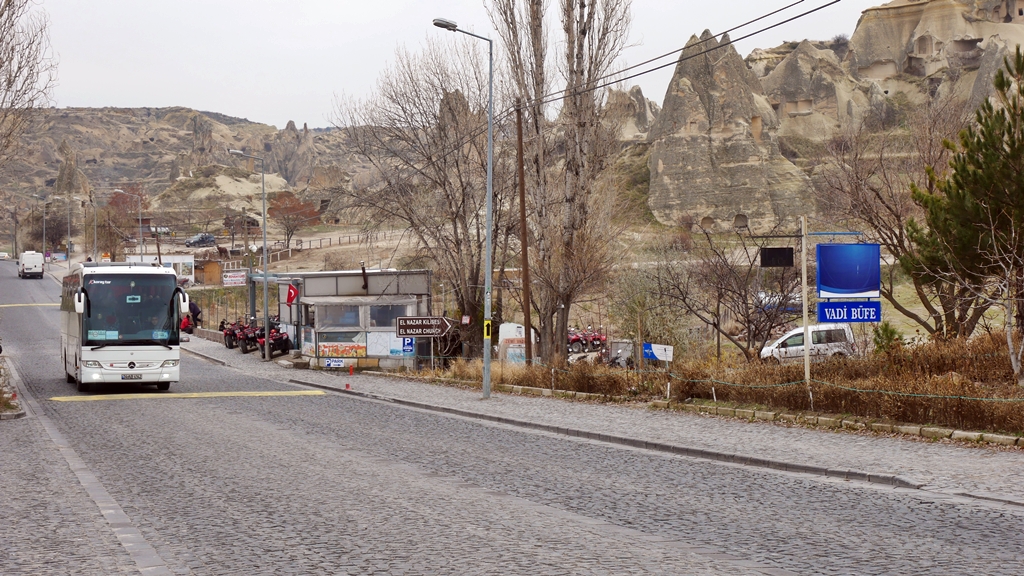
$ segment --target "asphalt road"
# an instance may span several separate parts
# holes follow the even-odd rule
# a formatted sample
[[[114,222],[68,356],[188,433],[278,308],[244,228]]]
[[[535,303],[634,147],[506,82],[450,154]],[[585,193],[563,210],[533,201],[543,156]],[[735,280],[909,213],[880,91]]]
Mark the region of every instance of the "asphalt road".
[[[0,327],[5,349],[31,398],[29,418],[0,422],[0,574],[551,574],[1024,574],[1024,510],[914,491],[727,465],[532,432],[342,395],[171,397],[152,388],[126,384],[83,396],[63,380],[60,361],[57,307],[47,306],[0,307]],[[293,392],[306,390],[184,355],[181,381],[169,392]],[[18,280],[13,263],[0,262],[0,305],[55,303],[60,290],[53,280]],[[146,398],[66,402],[57,397],[109,397],[121,392],[142,392]]]

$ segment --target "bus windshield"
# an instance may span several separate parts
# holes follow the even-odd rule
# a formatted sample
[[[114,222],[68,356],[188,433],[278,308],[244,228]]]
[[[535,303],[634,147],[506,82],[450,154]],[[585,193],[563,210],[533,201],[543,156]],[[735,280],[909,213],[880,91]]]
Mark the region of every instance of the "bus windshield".
[[[147,344],[179,345],[179,328],[175,320],[177,316],[177,306],[174,292],[176,285],[174,275],[161,275],[96,274],[85,276],[83,289],[87,292],[89,305],[82,317],[83,345],[96,346]]]

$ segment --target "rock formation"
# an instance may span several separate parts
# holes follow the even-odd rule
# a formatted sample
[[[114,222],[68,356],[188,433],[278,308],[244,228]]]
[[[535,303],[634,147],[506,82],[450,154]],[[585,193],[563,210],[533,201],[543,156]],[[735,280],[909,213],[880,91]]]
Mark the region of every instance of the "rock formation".
[[[618,140],[625,142],[646,140],[649,132],[660,112],[660,108],[645,97],[639,86],[634,86],[627,92],[616,90],[609,91],[608,104],[609,117],[613,118],[618,124]]]
[[[661,112],[649,137],[652,147],[650,164],[651,180],[649,207],[661,223],[678,225],[683,217],[722,228],[748,220],[751,230],[762,230],[802,213],[813,213],[811,186],[804,173],[780,155],[780,150],[810,171],[825,142],[844,128],[863,125],[864,120],[883,118],[894,102],[899,106],[925,105],[935,94],[949,89],[965,96],[973,107],[991,95],[993,74],[1002,66],[1003,56],[1024,42],[1024,0],[896,0],[864,11],[851,39],[840,36],[828,42],[791,42],[769,50],[754,50],[743,63],[730,47],[678,63]],[[705,32],[699,48],[704,50],[718,44]],[[692,38],[681,59],[698,51],[698,41]]]
[[[781,155],[775,133],[779,126],[776,114],[766,98],[759,80],[730,45],[699,55],[703,51],[717,47],[720,43],[706,30],[700,39],[692,37],[682,53],[667,91],[662,110],[650,132],[651,152],[649,165],[651,172],[649,207],[661,223],[678,225],[688,220],[707,229],[721,230],[747,226],[753,232],[765,232],[779,224],[792,225],[799,214],[805,214],[812,197],[810,180],[802,171]]]
[[[765,93],[780,122],[779,136],[821,140],[841,126],[858,119],[869,103],[869,98],[864,90],[859,89],[857,81],[844,70],[833,50],[816,48],[811,42],[805,40],[761,80]]]
[[[942,74],[964,80],[974,86],[973,93],[989,93],[992,77],[982,66],[985,61],[1002,60],[991,57],[1024,42],[1024,0],[895,0],[886,4],[865,10],[851,39],[850,53],[847,59],[850,72],[860,80],[876,82],[885,92],[906,91],[908,87],[904,82],[913,78],[929,78],[926,88],[934,91],[943,80]]]
[[[313,136],[306,124],[300,133],[293,121],[289,121],[284,129],[270,136],[255,136],[247,140],[242,147],[250,153],[265,158],[267,173],[277,173],[292,185],[302,187],[306,185],[312,176],[315,158]]]
[[[52,108],[41,111],[33,130],[25,135],[22,142],[24,152],[13,159],[0,174],[0,188],[37,190],[55,179],[63,161],[59,145],[66,140],[76,153],[77,167],[95,187],[106,187],[125,182],[140,182],[150,194],[158,193],[172,185],[179,178],[199,178],[203,168],[212,164],[246,167],[239,159],[228,154],[228,149],[246,147],[255,154],[266,157],[266,171],[283,175],[292,187],[303,188],[317,166],[337,165],[354,174],[360,171],[358,159],[353,159],[343,133],[338,130],[298,128],[291,122],[283,131],[270,126],[213,112],[202,112],[180,107],[163,108]]]

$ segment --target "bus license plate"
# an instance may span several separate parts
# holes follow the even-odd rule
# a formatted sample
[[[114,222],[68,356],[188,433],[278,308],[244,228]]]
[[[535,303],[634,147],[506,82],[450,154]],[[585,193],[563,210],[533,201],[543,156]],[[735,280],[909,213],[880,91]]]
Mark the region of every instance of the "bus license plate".
[[[142,374],[122,374],[121,377],[122,380],[141,380],[142,378]]]

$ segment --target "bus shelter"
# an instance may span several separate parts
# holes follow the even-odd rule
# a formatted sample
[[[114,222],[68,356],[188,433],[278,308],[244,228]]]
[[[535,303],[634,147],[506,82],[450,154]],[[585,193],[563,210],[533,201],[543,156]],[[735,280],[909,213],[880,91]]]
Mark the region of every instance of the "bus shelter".
[[[393,369],[401,367],[415,368],[417,354],[429,355],[429,339],[398,338],[397,333],[397,318],[405,316],[427,316],[431,309],[431,272],[427,270],[362,270],[278,274],[275,279],[279,290],[279,312],[282,325],[302,353],[313,364],[326,368],[342,368],[352,365]]]

